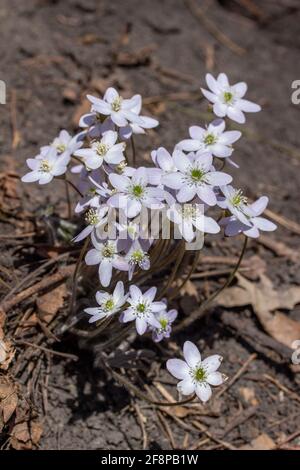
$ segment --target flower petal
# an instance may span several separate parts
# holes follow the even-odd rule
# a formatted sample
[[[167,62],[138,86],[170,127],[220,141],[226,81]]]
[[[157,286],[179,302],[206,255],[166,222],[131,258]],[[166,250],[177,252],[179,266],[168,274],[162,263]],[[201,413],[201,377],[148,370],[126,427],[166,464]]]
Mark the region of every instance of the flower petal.
[[[201,364],[201,355],[196,345],[190,341],[186,341],[184,344],[183,351],[184,357],[188,365],[192,368],[196,367],[200,362]]]
[[[202,361],[202,366],[206,369],[207,373],[211,373],[216,371],[219,368],[223,358],[219,355],[211,355]]]
[[[176,378],[182,380],[190,378],[189,374],[189,370],[190,370],[186,362],[180,359],[169,359],[166,364],[166,366],[169,372]]]

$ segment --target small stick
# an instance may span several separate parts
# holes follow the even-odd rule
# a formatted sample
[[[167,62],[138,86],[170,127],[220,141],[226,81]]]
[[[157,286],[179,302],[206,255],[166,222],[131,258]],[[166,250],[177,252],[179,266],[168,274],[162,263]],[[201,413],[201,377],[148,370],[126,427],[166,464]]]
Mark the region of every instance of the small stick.
[[[35,277],[39,275],[45,268],[50,266],[60,260],[70,255],[68,254],[70,253],[63,253],[55,258],[51,259],[43,264],[20,281],[20,283],[15,286],[4,298],[2,302],[4,302],[14,294],[25,284],[30,280]]]
[[[41,281],[16,295],[13,299],[5,301],[0,305],[4,312],[5,312],[29,297],[31,297],[40,291],[48,288],[52,285],[60,282],[69,277],[73,272],[75,268],[75,264],[68,266],[64,267],[54,274],[41,280]]]
[[[201,8],[197,4],[195,0],[184,0],[186,5],[194,17],[198,19],[212,36],[214,36],[220,43],[224,45],[236,54],[241,55],[245,54],[246,50],[237,44],[224,33],[216,27],[216,25],[209,19],[207,17]]]
[[[78,356],[77,356],[73,354],[65,353],[53,350],[40,345],[23,340],[14,340],[13,339],[14,343],[31,347],[38,349],[44,352],[66,358],[76,361],[78,360]]]
[[[232,450],[236,450],[236,447],[225,441],[216,437],[211,433],[209,432],[207,428],[198,421],[193,420],[192,423],[195,428],[200,430],[208,437],[212,440],[216,442],[226,448]]]
[[[69,187],[66,177],[65,178],[65,182],[64,180],[66,195],[66,197],[68,209],[68,219],[70,219],[72,218],[72,214],[71,201]]]
[[[148,445],[148,438],[146,430],[144,423],[144,417],[141,412],[139,405],[136,402],[133,406],[137,415],[138,421],[140,425],[142,433],[143,441],[143,450],[146,450]]]
[[[284,392],[292,398],[297,401],[300,402],[300,396],[296,393],[291,390],[277,380],[271,376],[267,374],[262,375],[268,380],[278,387],[278,388]]]
[[[234,376],[229,380],[223,389],[218,392],[215,396],[215,399],[217,399],[221,397],[225,391],[227,391],[240,377],[246,370],[252,361],[253,361],[257,358],[257,354],[256,353],[252,353],[247,360]]]

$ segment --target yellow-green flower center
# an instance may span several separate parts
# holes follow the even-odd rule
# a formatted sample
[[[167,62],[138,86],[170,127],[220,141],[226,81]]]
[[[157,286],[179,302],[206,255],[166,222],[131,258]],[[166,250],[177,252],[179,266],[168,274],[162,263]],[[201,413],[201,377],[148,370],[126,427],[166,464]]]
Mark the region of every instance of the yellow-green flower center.
[[[205,173],[202,169],[198,168],[193,168],[191,171],[190,175],[193,181],[198,182],[199,182],[203,181],[204,175],[205,177]]]
[[[237,190],[231,198],[231,202],[234,207],[238,207],[243,204],[247,204],[247,199],[244,195],[243,197],[243,193],[241,190]]]
[[[136,307],[136,309],[138,313],[143,313],[141,314],[145,313],[146,309],[146,305],[143,303],[139,303]]]
[[[227,91],[228,92],[224,92],[223,98],[224,96],[224,102],[227,104],[231,103],[233,99],[233,95],[232,93]]]
[[[98,155],[102,157],[107,153],[108,149],[108,145],[105,144],[100,142],[100,143],[97,144],[96,151]]]
[[[207,134],[204,139],[205,146],[206,145],[212,145],[216,143],[216,139],[217,140],[215,135],[213,134]]]
[[[167,328],[168,324],[168,320],[166,318],[163,318],[159,319],[159,322],[161,326],[161,329],[164,330]]]
[[[110,244],[107,244],[103,247],[102,252],[102,256],[106,258],[111,258],[115,253],[115,249],[114,245]]]
[[[127,162],[125,160],[121,161],[117,166],[116,164],[115,170],[117,173],[122,174],[127,165]],[[126,146],[126,145],[124,142],[124,151]]]
[[[197,367],[194,371],[193,373],[195,381],[200,382],[204,381],[206,378],[206,371],[205,369],[201,367]]]
[[[191,204],[185,204],[183,208],[181,209],[182,217],[185,218],[194,218],[196,217],[198,213],[198,208]]]
[[[99,221],[99,217],[96,210],[92,208],[88,210],[85,215],[85,221],[90,225],[96,225]]]
[[[114,303],[113,299],[109,299],[105,302],[104,306],[105,310],[109,310],[108,311],[113,309],[114,307]]]
[[[118,97],[112,102],[111,107],[114,112],[116,112],[120,111],[121,107],[122,99],[121,97]]]
[[[137,250],[133,252],[132,251],[131,257],[131,261],[134,263],[138,264],[142,262],[145,256],[144,252],[141,250]]]
[[[59,153],[63,153],[66,149],[66,145],[62,143],[61,143],[57,145],[56,148]]]
[[[42,160],[40,163],[40,165],[39,170],[43,172],[50,172],[52,167],[49,162],[48,160]]]
[[[134,185],[132,188],[132,193],[135,197],[139,198],[143,195],[144,189],[141,185]]]

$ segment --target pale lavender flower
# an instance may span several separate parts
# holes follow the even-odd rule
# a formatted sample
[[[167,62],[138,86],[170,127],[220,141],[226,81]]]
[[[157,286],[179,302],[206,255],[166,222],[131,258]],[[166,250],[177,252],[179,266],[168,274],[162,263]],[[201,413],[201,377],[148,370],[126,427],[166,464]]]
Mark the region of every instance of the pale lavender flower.
[[[82,145],[82,140],[80,135],[76,135],[73,137],[65,130],[61,130],[58,137],[55,138],[51,144],[51,146],[55,148],[58,154],[59,155],[63,155],[68,154],[69,156],[73,155],[75,151],[79,149]]]
[[[119,129],[119,134],[121,139],[127,140],[134,134],[145,134],[145,129],[151,129],[156,127],[160,124],[157,120],[147,116],[142,116],[140,115],[142,104],[142,100],[140,95],[138,95],[140,99],[138,99],[136,105],[130,110],[134,113],[139,116],[141,121],[139,124],[135,123],[130,123],[126,126]]]
[[[100,307],[87,308],[83,310],[90,316],[89,323],[93,323],[99,320],[110,317],[112,315],[120,311],[123,306],[126,302],[128,294],[124,294],[124,286],[122,281],[119,281],[116,286],[112,294],[104,291],[98,291],[96,294],[96,300],[99,306]]]
[[[106,223],[108,218],[107,215],[109,209],[106,204],[103,204],[99,207],[91,207],[85,214],[85,219],[87,226],[74,238],[73,242],[78,242],[82,240],[94,232],[100,227],[101,227]]]
[[[128,125],[129,123],[133,123],[139,125],[143,125],[143,121],[133,110],[138,104],[141,99],[140,95],[135,95],[130,99],[123,99],[114,88],[110,87],[105,93],[103,99],[97,98],[91,95],[86,96],[93,105],[93,110],[102,115],[106,116],[110,116],[111,120],[119,127],[123,127]]]
[[[213,355],[208,357],[202,361],[200,353],[196,345],[189,341],[186,341],[183,348],[184,360],[178,359],[169,359],[166,364],[169,372],[176,378],[180,380],[177,386],[178,391],[184,395],[190,395],[195,393],[202,402],[207,402],[210,398],[212,394],[211,386],[219,386],[227,379],[224,375],[217,371],[222,361],[222,356],[218,355]]]
[[[112,185],[115,189],[115,194],[108,199],[108,204],[112,206],[123,210],[127,217],[131,218],[135,217],[140,213],[143,206],[147,208],[162,208],[163,206],[161,202],[164,198],[164,191],[158,188],[149,186],[148,182],[147,168],[141,167],[136,169],[132,177],[130,178],[124,175],[120,175],[113,173],[109,174],[109,179]]]
[[[223,117],[227,116],[231,119],[239,123],[245,123],[245,117],[244,112],[257,112],[261,110],[260,106],[250,101],[243,99],[244,96],[247,90],[247,84],[243,81],[231,86],[225,73],[220,73],[216,80],[209,72],[206,76],[206,82],[210,91],[201,88],[203,94],[213,105],[213,112],[219,117]]]
[[[260,231],[267,231],[267,232],[276,230],[277,227],[274,223],[263,217],[261,215],[265,209],[268,203],[268,197],[263,196],[251,204],[249,204],[248,208],[251,212],[252,215],[245,216],[247,219],[247,224],[241,222],[240,218],[237,218],[235,214],[228,217],[224,217],[220,222],[220,226],[225,226],[225,236],[234,236],[242,233],[248,237],[252,238],[256,238],[260,236]],[[245,200],[244,203],[245,206]]]
[[[89,148],[78,149],[75,153],[75,155],[83,159],[85,164],[88,169],[95,169],[100,168],[104,161],[109,164],[119,164],[124,158],[125,143],[116,143],[118,136],[117,132],[111,131],[107,131],[102,136],[101,140],[92,141]]]
[[[103,120],[102,116],[98,113],[94,111],[92,106],[91,112],[80,117],[79,126],[85,129],[86,134],[92,138],[98,138],[108,131],[115,131],[115,125],[112,120],[108,117]]]
[[[50,147],[35,158],[30,158],[26,160],[26,162],[31,171],[25,175],[21,178],[22,182],[34,182],[38,181],[39,184],[46,184],[52,181],[54,177],[63,175],[66,171],[70,156],[67,154],[59,156],[56,151],[54,147]]]
[[[150,270],[150,259],[148,253],[138,240],[135,240],[132,244],[128,252],[125,257],[127,261],[129,266],[128,275],[128,279],[131,280],[133,276],[134,272],[137,267],[143,270]],[[149,242],[147,246],[150,246]],[[146,244],[144,242],[144,247]]]
[[[239,188],[238,190],[229,185],[220,188],[224,195],[224,197],[220,196],[218,200],[218,204],[222,209],[229,210],[236,218],[238,220],[243,224],[249,227],[253,226],[250,221],[250,218],[256,215],[249,204],[247,198],[243,194],[243,193]]]
[[[115,240],[109,240],[101,242],[97,241],[96,237],[92,236],[92,241],[94,248],[88,251],[85,257],[85,263],[88,265],[95,265],[99,264],[99,277],[101,284],[105,287],[109,286],[111,281],[112,273],[113,268],[123,271],[128,271],[128,264],[121,256],[118,252],[117,243]]]
[[[186,151],[194,151],[209,152],[214,156],[221,158],[230,157],[233,152],[232,144],[238,140],[241,136],[241,132],[237,131],[225,131],[225,120],[218,119],[209,124],[206,129],[198,126],[193,126],[189,128],[189,132],[191,139],[187,139],[182,141],[177,144],[177,148]]]
[[[162,183],[172,189],[178,190],[177,199],[180,203],[191,201],[197,195],[205,203],[210,206],[215,205],[217,201],[215,196],[214,187],[228,184],[232,181],[232,177],[224,172],[214,171],[212,164],[213,158],[210,153],[203,153],[199,152],[186,155],[181,150],[176,150],[173,157],[175,165],[178,170],[177,172],[167,174],[162,177]]]
[[[175,320],[176,319],[178,314],[177,310],[173,309],[168,311],[167,310],[163,310],[155,314],[155,318],[157,319],[160,324],[160,328],[151,327],[153,340],[156,342],[160,342],[162,339],[171,337],[170,336],[172,331],[172,324]]]
[[[165,302],[154,301],[157,289],[156,287],[152,287],[144,293],[135,285],[131,285],[129,289],[130,297],[126,300],[130,305],[121,315],[120,321],[126,323],[126,322],[135,321],[137,333],[141,335],[145,333],[148,326],[153,326],[159,329],[160,325],[154,314],[166,308]]]
[[[203,205],[195,203],[183,204],[178,204],[172,196],[166,193],[166,199],[169,205],[169,207],[166,212],[167,218],[175,224],[183,238],[188,242],[192,242],[195,237],[197,231],[204,233],[208,233],[215,234],[219,232],[220,228],[217,222],[213,218],[206,216],[203,212]]]

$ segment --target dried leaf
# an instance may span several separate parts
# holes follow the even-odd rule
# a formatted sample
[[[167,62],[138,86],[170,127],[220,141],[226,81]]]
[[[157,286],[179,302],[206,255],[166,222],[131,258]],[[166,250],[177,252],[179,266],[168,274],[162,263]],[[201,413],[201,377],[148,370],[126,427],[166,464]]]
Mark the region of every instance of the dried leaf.
[[[0,308],[0,327],[3,327],[5,323],[6,317],[6,315],[3,309]],[[1,334],[0,337],[1,339]]]
[[[271,450],[275,448],[276,446],[275,442],[268,435],[264,433],[260,434],[257,438],[253,439],[249,445],[246,445],[239,448],[241,450]]]
[[[67,295],[67,290],[65,284],[61,284],[61,285],[57,287],[51,291],[45,294],[38,298],[37,302],[38,314],[40,318],[47,324],[51,321],[58,311],[63,305],[64,299]]]
[[[0,369],[5,370],[7,370],[9,366],[15,355],[15,350],[12,345],[10,341],[6,340],[0,340]]]
[[[259,403],[257,399],[255,394],[255,390],[251,388],[245,387],[240,387],[239,390],[240,395],[241,395],[245,402],[253,406],[257,406]]]
[[[6,345],[0,338],[0,364],[2,364],[6,359],[6,354],[7,348],[6,350]]]
[[[253,309],[264,328],[273,338],[289,347],[296,340],[300,338],[300,323],[275,310],[283,309],[292,310],[296,304],[300,303],[300,286],[292,286],[283,290],[275,289],[270,279],[265,275],[261,273],[259,283],[253,283],[238,274],[238,285],[224,291],[217,300],[217,303],[225,307],[238,307],[248,305],[252,305]]]
[[[37,445],[42,435],[43,429],[42,424],[37,421],[32,421],[30,424],[30,433],[31,439],[33,444]]]
[[[15,411],[18,403],[18,398],[16,389],[14,384],[5,377],[0,375],[0,414],[2,417],[4,423],[7,423]]]

